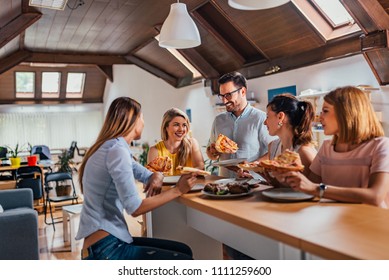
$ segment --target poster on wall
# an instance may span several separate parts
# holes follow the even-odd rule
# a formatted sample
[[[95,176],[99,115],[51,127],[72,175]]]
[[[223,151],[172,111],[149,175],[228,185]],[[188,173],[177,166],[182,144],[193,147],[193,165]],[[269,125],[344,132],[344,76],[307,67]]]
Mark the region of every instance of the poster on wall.
[[[268,102],[270,102],[273,97],[277,95],[285,93],[289,93],[295,96],[296,96],[296,85],[292,85],[294,86],[280,87],[282,88],[269,89],[268,92]]]

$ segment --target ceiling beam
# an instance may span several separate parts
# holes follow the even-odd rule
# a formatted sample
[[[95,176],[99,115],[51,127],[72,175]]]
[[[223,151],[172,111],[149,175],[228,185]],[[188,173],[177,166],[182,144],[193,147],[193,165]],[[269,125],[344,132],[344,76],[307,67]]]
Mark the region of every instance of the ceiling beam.
[[[101,71],[106,78],[110,80],[110,82],[113,82],[113,67],[109,65],[97,65],[97,69]]]
[[[244,58],[220,33],[210,24],[208,22],[198,11],[193,12],[193,16],[210,34],[226,48],[227,48],[238,62],[241,66],[245,63],[245,59]]]
[[[31,53],[23,50],[24,51],[17,51],[11,54],[4,58],[0,59],[0,74],[1,74],[16,66],[27,59],[31,56]]]
[[[17,100],[15,99],[0,99],[0,104],[14,104],[27,105],[42,104],[46,105],[67,104],[74,104],[95,103],[102,103],[102,100],[99,98],[93,98],[87,99],[89,98],[77,99],[55,99],[57,100],[49,99],[33,99],[35,100],[28,99],[24,99],[18,98]]]
[[[126,58],[128,62],[132,63],[152,74],[164,80],[171,85],[175,87],[177,87],[178,83],[178,80],[174,77],[165,72],[158,68],[142,60],[135,56],[131,55],[128,55],[124,57]]]
[[[189,48],[187,49],[182,49],[178,50],[201,74],[204,78],[208,79],[209,78],[215,78],[220,76],[220,73],[206,60],[205,60],[203,56],[201,56],[195,48]]]
[[[369,34],[378,30],[384,30],[389,29],[389,16],[385,10],[377,0],[340,0],[348,11],[353,17],[356,21],[365,34]]]
[[[4,26],[4,27],[0,28],[0,49],[13,39],[19,35],[26,29],[34,23],[39,19],[41,18],[42,14],[40,13],[22,13],[22,14],[18,16]]]
[[[243,68],[238,70],[249,79],[265,76],[265,72],[269,70],[269,68],[276,65],[281,68],[281,72],[308,66],[322,62],[341,58],[354,55],[361,53],[360,42],[359,36],[354,36],[340,41],[340,40],[326,44],[326,45],[316,49],[296,55],[291,56],[284,58],[276,59],[266,63],[258,64]]]
[[[46,53],[32,52],[30,58],[26,62],[52,63],[56,63],[79,64],[85,64],[106,65],[123,64],[127,64],[126,60],[123,56],[107,55],[80,54],[54,53]]]

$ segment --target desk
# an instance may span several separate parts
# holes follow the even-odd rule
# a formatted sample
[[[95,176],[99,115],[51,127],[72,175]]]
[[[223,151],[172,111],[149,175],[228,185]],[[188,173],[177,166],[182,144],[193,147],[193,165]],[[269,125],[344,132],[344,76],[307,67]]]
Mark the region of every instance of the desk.
[[[267,200],[261,195],[261,191],[268,187],[262,186],[254,190],[253,194],[249,196],[231,200],[210,199],[198,192],[187,194],[151,212],[147,219],[148,232],[149,236],[174,239],[185,242],[192,247],[196,259],[213,259],[222,258],[213,250],[219,250],[220,244],[224,243],[237,249],[257,259],[303,259],[305,252],[327,259],[389,259],[389,242],[387,242],[389,234],[389,211],[369,205],[330,202],[326,203],[319,203],[315,201],[292,203],[278,203]],[[185,234],[179,234],[182,229]]]

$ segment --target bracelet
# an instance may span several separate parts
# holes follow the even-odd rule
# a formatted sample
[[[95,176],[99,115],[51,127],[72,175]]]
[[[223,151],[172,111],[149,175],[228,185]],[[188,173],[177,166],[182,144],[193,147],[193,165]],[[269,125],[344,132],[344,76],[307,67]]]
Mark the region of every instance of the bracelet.
[[[328,186],[323,183],[320,183],[318,189],[319,187],[319,199],[321,200],[323,198],[325,191],[326,189],[327,191]]]

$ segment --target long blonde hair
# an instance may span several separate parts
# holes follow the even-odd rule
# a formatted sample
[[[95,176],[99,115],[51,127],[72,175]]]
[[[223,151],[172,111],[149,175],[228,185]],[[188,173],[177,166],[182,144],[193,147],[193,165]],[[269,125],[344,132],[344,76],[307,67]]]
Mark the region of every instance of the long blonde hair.
[[[180,145],[178,152],[178,161],[179,165],[184,166],[190,154],[191,150],[191,145],[190,141],[187,136],[190,129],[190,122],[188,117],[184,112],[177,108],[172,108],[165,112],[163,116],[163,118],[161,126],[161,137],[163,141],[167,141],[168,139],[167,127],[168,127],[173,118],[178,116],[184,118],[187,124],[188,130]]]
[[[102,144],[108,140],[127,135],[133,130],[137,120],[141,113],[141,105],[135,100],[128,97],[119,97],[114,100],[111,104],[102,127],[96,141],[88,150],[84,157],[81,165],[79,169],[79,182],[82,190],[83,185],[82,181],[86,164],[90,157],[99,149]]]
[[[347,143],[358,144],[376,137],[384,136],[384,131],[375,113],[367,94],[358,88],[351,86],[344,87],[340,87],[330,92],[324,97],[324,101],[333,106],[339,129],[339,136],[334,135],[333,139],[333,143]]]

